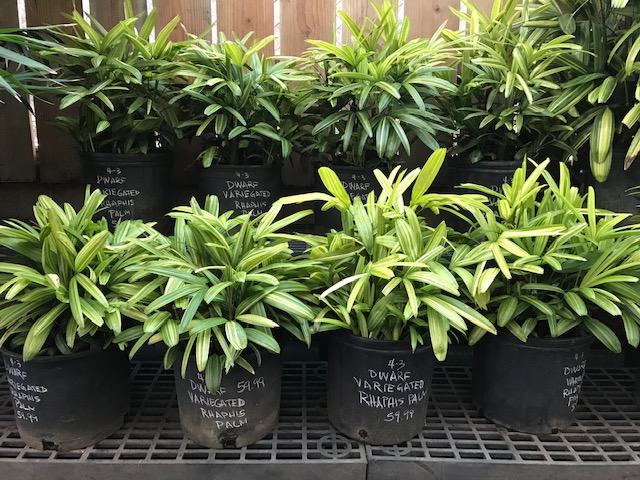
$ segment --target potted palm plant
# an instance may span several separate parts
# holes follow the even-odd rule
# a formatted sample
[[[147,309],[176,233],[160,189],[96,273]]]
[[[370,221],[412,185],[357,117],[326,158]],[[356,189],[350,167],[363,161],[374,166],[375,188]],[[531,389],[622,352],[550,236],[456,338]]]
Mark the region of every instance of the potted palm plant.
[[[329,194],[306,194],[281,200],[287,202],[323,200],[341,212],[342,230],[323,236],[306,238],[311,247],[309,259],[317,264],[308,281],[323,307],[315,321],[319,331],[336,330],[329,351],[328,378],[328,412],[331,423],[347,436],[370,444],[394,444],[408,440],[421,431],[426,417],[431,377],[436,358],[442,361],[446,356],[450,332],[466,332],[468,322],[495,334],[495,329],[487,319],[468,303],[473,299],[460,299],[461,286],[472,274],[461,268],[450,270],[448,257],[452,250],[444,222],[435,228],[429,227],[418,213],[422,208],[485,208],[480,195],[439,195],[426,193],[444,158],[445,151],[440,149],[432,155],[422,170],[416,169],[408,173],[396,167],[387,178],[379,169],[375,171],[381,190],[377,198],[371,192],[364,202],[358,197],[351,199],[336,174],[327,167],[320,168],[319,173]],[[402,196],[410,193],[411,199],[406,205]]]
[[[156,33],[155,40],[151,40],[150,36],[156,25],[157,11],[151,10],[139,30],[134,26],[140,17],[134,15],[130,0],[124,0],[125,18],[108,31],[95,20],[86,21],[81,12],[73,11],[68,17],[73,24],[72,33],[58,28],[48,31],[54,41],[31,47],[37,58],[49,64],[57,72],[49,84],[35,91],[60,98],[60,110],[73,112],[56,118],[55,123],[73,137],[79,148],[85,163],[86,178],[93,187],[102,189],[106,196],[104,214],[112,226],[122,219],[133,218],[160,221],[170,207],[170,149],[176,137],[178,119],[175,109],[169,102],[173,91],[177,90],[173,79],[161,76],[165,69],[175,61],[186,42],[172,43],[168,39],[179,23],[178,16]]]
[[[447,142],[450,147],[451,158],[445,164],[439,184],[445,187],[464,182],[475,183],[499,189],[503,182],[508,181],[524,157],[535,158],[551,156],[558,160],[577,156],[576,147],[572,142],[571,112],[553,112],[552,107],[566,89],[562,73],[569,70],[573,53],[581,48],[573,43],[570,35],[545,35],[543,31],[527,27],[528,8],[513,0],[495,0],[490,14],[484,13],[475,3],[464,1],[466,12],[456,11],[456,15],[467,24],[467,32],[444,31],[443,35],[457,51],[454,64],[459,66],[458,87],[457,94],[439,98],[441,110],[452,120],[454,133]],[[562,105],[570,109],[569,100],[563,98]]]
[[[182,136],[198,140],[200,145],[200,159],[204,168],[200,173],[199,182],[202,195],[213,193],[218,196],[222,211],[233,210],[239,214],[252,212],[256,215],[266,212],[274,201],[282,195],[281,169],[283,161],[299,150],[306,134],[294,114],[291,84],[305,80],[307,74],[298,67],[296,57],[264,57],[263,49],[276,38],[269,37],[249,43],[250,35],[241,39],[229,40],[221,33],[218,43],[210,44],[202,40],[186,49],[181,61],[175,65],[175,74],[183,76],[188,83],[172,101],[180,105],[184,120],[179,125]]]
[[[585,370],[587,349],[595,338],[614,352],[620,352],[621,344],[613,330],[599,319],[604,311],[622,323],[629,343],[637,347],[640,333],[639,299],[635,285],[640,277],[640,239],[637,226],[620,226],[629,215],[596,210],[593,188],[585,196],[571,185],[568,168],[561,163],[558,182],[545,170],[550,160],[545,160],[527,176],[525,164],[516,171],[512,182],[496,193],[498,211],[474,211],[475,223],[467,234],[468,246],[459,248],[454,263],[465,266],[475,265],[474,298],[480,298],[490,320],[499,330],[499,335],[479,342],[474,354],[473,399],[489,419],[513,429],[534,433],[549,433],[568,427],[573,421]],[[475,344],[484,336],[484,331],[475,328],[469,336],[470,343]],[[466,185],[470,188],[490,193],[488,188]],[[481,278],[494,278],[490,283],[481,282]]]
[[[584,146],[585,154],[580,156],[580,163],[591,172],[591,180],[605,207],[618,211],[635,212],[635,202],[623,194],[625,190],[638,184],[637,175],[626,172],[640,151],[640,138],[637,134],[639,105],[635,92],[640,76],[636,60],[640,43],[640,32],[637,20],[640,5],[636,2],[601,0],[589,2],[570,0],[552,1],[541,0],[531,3],[533,11],[528,24],[552,37],[570,33],[584,50],[573,55],[570,69],[563,73],[567,80],[567,88],[551,107],[553,114],[565,115],[573,110],[576,118],[572,121],[576,147]],[[588,158],[588,167],[581,157]],[[614,195],[608,194],[612,189],[617,190]]]
[[[92,221],[105,195],[87,190],[83,207],[76,212],[70,205],[60,206],[49,197],[41,196],[34,208],[36,224],[32,225],[16,220],[6,221],[0,228],[0,244],[6,251],[0,263],[0,334],[0,343],[20,435],[26,445],[40,449],[69,450],[88,446],[110,435],[120,427],[129,407],[129,368],[126,355],[113,345],[113,337],[123,329],[123,315],[135,314],[135,307],[129,308],[118,289],[131,278],[125,267],[138,262],[141,251],[134,242],[153,235],[153,229],[139,222],[122,222],[110,233],[106,220]]]
[[[131,356],[144,344],[162,342],[166,345],[165,368],[174,367],[181,425],[187,436],[197,443],[215,448],[235,448],[253,443],[268,434],[277,425],[280,397],[281,362],[276,328],[281,327],[308,344],[311,333],[310,321],[314,318],[313,299],[304,280],[309,274],[302,262],[293,262],[287,235],[281,234],[280,230],[312,212],[300,212],[275,221],[281,209],[275,206],[265,213],[254,218],[247,214],[233,216],[231,211],[220,213],[217,197],[209,196],[202,208],[194,198],[188,207],[178,207],[170,214],[176,221],[174,237],[148,247],[149,256],[140,265],[129,267],[135,273],[129,287],[131,305],[144,305],[141,324],[124,331],[115,340],[119,342],[137,341],[131,349]]]
[[[342,45],[319,40],[309,40],[311,47],[305,53],[305,58],[315,71],[316,78],[312,81],[304,83],[297,89],[296,108],[313,133],[309,154],[317,157],[317,163],[330,165],[351,197],[359,196],[364,199],[369,191],[377,185],[372,169],[378,167],[387,170],[409,154],[412,142],[422,142],[432,151],[438,149],[437,134],[447,131],[445,119],[433,100],[456,91],[449,78],[451,69],[443,63],[446,59],[443,41],[436,32],[432,39],[422,38],[409,40],[409,21],[406,17],[399,23],[393,3],[385,1],[379,7],[372,2],[377,18],[367,19],[360,26],[344,12],[338,12],[350,35],[350,40]],[[324,219],[319,214],[316,222],[321,232],[340,225],[337,217]],[[323,187],[318,180],[316,189]]]

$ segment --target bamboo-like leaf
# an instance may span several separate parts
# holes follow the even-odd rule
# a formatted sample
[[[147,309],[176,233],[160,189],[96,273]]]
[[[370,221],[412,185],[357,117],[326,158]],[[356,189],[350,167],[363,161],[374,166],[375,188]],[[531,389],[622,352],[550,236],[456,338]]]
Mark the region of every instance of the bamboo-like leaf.
[[[448,321],[439,313],[431,308],[427,308],[427,313],[429,325],[429,330],[432,347],[435,355],[438,360],[443,361],[446,356],[448,345],[448,338],[447,334],[449,326]]]
[[[248,341],[260,346],[264,348],[273,353],[280,353],[280,347],[277,341],[270,335],[259,330],[252,328],[246,328],[245,331]]]
[[[67,309],[67,304],[58,304],[39,318],[28,331],[23,348],[23,357],[25,361],[31,360],[37,356],[44,344],[53,328],[55,320]]]
[[[216,354],[214,354],[208,359],[205,370],[205,383],[210,393],[215,394],[218,390],[221,383],[224,370],[224,358]]]
[[[334,196],[338,203],[342,208],[347,209],[351,206],[351,201],[349,196],[337,175],[330,169],[326,167],[322,167],[318,169],[318,173],[326,189]]]
[[[315,316],[310,308],[295,297],[288,293],[275,291],[264,297],[264,302],[280,310],[285,313],[299,318],[303,318],[307,320],[312,320]]]
[[[172,319],[170,317],[162,326],[160,330],[164,342],[168,347],[172,347],[178,345],[179,339],[179,323]]]
[[[266,317],[258,315],[250,314],[242,314],[236,316],[236,320],[241,322],[260,327],[271,328],[277,328],[279,325],[272,320]]]
[[[78,283],[85,291],[87,293],[100,304],[103,308],[108,309],[109,307],[108,301],[102,292],[88,277],[81,273],[76,273],[75,277]]]
[[[620,341],[611,329],[603,323],[590,317],[584,317],[583,324],[586,330],[593,334],[598,340],[610,350],[615,353],[620,353],[622,349]]]
[[[211,329],[206,329],[199,333],[195,337],[196,340],[195,345],[195,357],[197,369],[201,372],[205,370],[208,362],[211,342]]]
[[[238,322],[234,321],[228,321],[225,325],[225,333],[230,345],[234,348],[238,350],[242,350],[247,347],[247,336],[244,329]]]
[[[518,304],[518,299],[515,297],[510,297],[500,303],[497,313],[497,323],[499,327],[504,327],[510,322],[514,319],[514,315],[516,311]]]
[[[588,312],[586,305],[582,299],[577,293],[573,292],[565,292],[563,296],[564,299],[573,311],[580,316],[587,316]]]

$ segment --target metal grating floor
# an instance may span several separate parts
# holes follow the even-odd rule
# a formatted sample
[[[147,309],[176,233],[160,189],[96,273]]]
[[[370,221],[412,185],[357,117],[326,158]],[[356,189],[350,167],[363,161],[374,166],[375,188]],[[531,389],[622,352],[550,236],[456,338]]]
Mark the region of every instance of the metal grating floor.
[[[271,435],[251,446],[232,450],[213,450],[196,445],[183,436],[180,426],[172,371],[164,371],[158,361],[133,364],[132,409],[122,428],[112,436],[92,447],[71,452],[37,451],[25,447],[16,431],[11,401],[4,371],[0,376],[0,480],[93,478],[92,473],[102,480],[127,478],[135,472],[136,480],[169,478],[174,479],[209,478],[214,468],[217,479],[234,478],[287,479],[325,479],[329,474],[333,480],[366,478],[366,454],[363,446],[336,433],[326,418],[325,363],[287,363],[283,372],[282,399],[279,424]]]
[[[420,435],[405,444],[392,447],[366,447],[369,464],[369,479],[376,480],[399,478],[403,480],[425,479],[561,479],[592,479],[640,478],[640,407],[633,402],[635,372],[627,369],[589,369],[583,385],[583,399],[579,405],[577,422],[566,431],[553,435],[534,435],[519,433],[497,426],[483,416],[474,406],[471,400],[471,370],[467,367],[447,367],[435,370],[432,386],[432,400],[425,427]]]
[[[279,425],[272,435],[253,445],[235,450],[213,450],[197,446],[184,437],[180,429],[172,373],[163,370],[158,362],[134,363],[132,410],[124,425],[117,433],[93,447],[72,452],[35,451],[25,447],[16,431],[6,378],[0,369],[0,480],[99,478],[105,480],[128,478],[134,474],[137,480],[154,479],[226,478],[261,479],[368,479],[372,480],[489,479],[564,479],[640,478],[640,408],[633,401],[634,370],[622,369],[589,369],[583,388],[584,398],[578,409],[578,423],[559,435],[537,436],[507,431],[484,418],[471,403],[469,367],[448,366],[437,368],[433,380],[430,410],[425,427],[420,435],[406,444],[390,447],[365,446],[337,434],[326,419],[325,366],[323,362],[290,362],[285,364]]]

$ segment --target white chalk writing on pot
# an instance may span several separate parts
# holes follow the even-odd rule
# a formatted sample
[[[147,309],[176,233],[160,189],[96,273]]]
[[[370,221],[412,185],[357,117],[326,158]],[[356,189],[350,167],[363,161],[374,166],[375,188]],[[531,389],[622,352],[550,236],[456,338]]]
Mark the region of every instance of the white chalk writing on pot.
[[[267,200],[273,195],[268,188],[269,182],[258,179],[251,180],[248,172],[234,172],[235,179],[225,181],[225,188],[221,193],[223,198],[233,200],[233,209],[240,214],[246,214],[252,211],[255,216],[264,213],[268,208],[271,203]]]
[[[369,369],[363,377],[352,377],[358,389],[358,400],[360,404],[375,409],[391,409],[392,411],[387,413],[384,421],[397,423],[413,419],[414,411],[411,406],[416,405],[424,400],[427,394],[427,386],[424,379],[415,379],[411,371],[405,370],[405,362],[400,359],[391,359],[388,363],[388,369],[381,370]]]
[[[104,172],[96,175],[96,185],[107,198],[103,201],[102,206],[105,207],[105,216],[111,227],[114,226],[122,219],[129,218],[132,214],[132,209],[136,206],[135,198],[140,195],[140,191],[136,189],[126,188],[127,178],[121,168],[113,167],[105,167]]]
[[[248,423],[246,408],[246,401],[241,394],[266,387],[264,377],[260,376],[245,380],[238,381],[235,386],[221,386],[215,394],[211,394],[208,390],[202,373],[198,373],[196,379],[188,378],[188,396],[191,403],[199,406],[202,418],[213,420],[217,429],[226,429],[237,428]]]
[[[492,191],[498,193],[502,193],[502,185],[512,183],[513,179],[513,175],[505,175],[502,179],[502,184],[498,185],[493,184],[489,186]],[[491,208],[497,211],[498,199],[497,197],[490,197],[488,204]]]
[[[567,365],[563,367],[563,377],[565,381],[563,386],[562,397],[567,401],[567,405],[573,412],[577,406],[586,367],[585,353],[583,352],[574,356],[575,363],[571,365]]]
[[[48,392],[48,388],[42,385],[32,384],[27,381],[28,375],[23,369],[22,361],[11,357],[6,367],[7,379],[14,404],[17,418],[32,423],[38,422],[37,409],[37,405],[42,402],[45,395]]]

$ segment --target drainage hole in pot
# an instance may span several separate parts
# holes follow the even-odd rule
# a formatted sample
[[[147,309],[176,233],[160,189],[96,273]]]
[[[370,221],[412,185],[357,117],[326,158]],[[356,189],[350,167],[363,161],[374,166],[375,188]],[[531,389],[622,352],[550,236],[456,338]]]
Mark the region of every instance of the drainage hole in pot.
[[[225,433],[219,437],[220,442],[222,445],[224,449],[231,449],[236,448],[236,446],[237,434],[233,433]]]
[[[364,429],[360,429],[358,433],[360,437],[360,438],[365,439],[368,437],[368,432]]]
[[[42,442],[42,446],[43,450],[52,450],[56,451],[60,448],[58,446],[55,442],[44,440]]]

